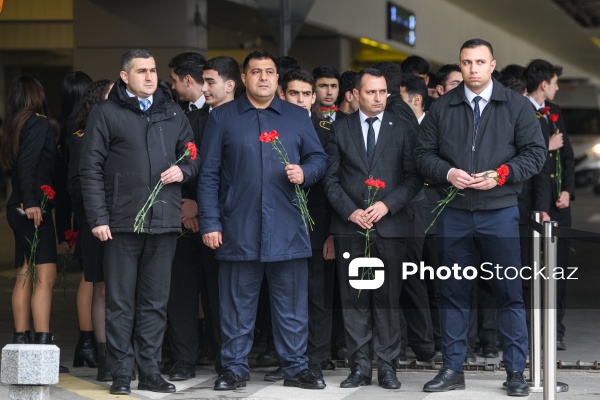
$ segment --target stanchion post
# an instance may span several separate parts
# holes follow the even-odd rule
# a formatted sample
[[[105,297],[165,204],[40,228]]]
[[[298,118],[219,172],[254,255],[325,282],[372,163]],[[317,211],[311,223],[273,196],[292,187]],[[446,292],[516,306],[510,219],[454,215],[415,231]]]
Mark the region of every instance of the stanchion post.
[[[530,364],[529,366],[531,382],[529,382],[530,388],[530,392],[540,392],[544,389],[541,384],[542,376],[542,365],[541,360],[542,344],[541,340],[542,336],[542,305],[541,298],[542,294],[541,287],[541,281],[538,279],[534,279],[541,267],[541,257],[542,235],[532,228],[530,228],[531,238],[531,248],[530,260],[532,268],[532,275],[530,281],[531,311],[530,326],[530,341],[529,345],[530,351]],[[536,223],[541,224],[542,220],[542,212],[531,212],[531,217]]]
[[[543,371],[544,381],[543,400],[554,400],[556,397],[557,386],[556,367],[556,325],[557,321],[556,308],[556,282],[553,276],[553,272],[556,268],[557,246],[557,239],[554,234],[553,230],[558,226],[556,221],[544,222],[545,239],[544,244],[544,264],[547,268],[548,274],[548,278],[545,282],[544,305],[544,366]]]

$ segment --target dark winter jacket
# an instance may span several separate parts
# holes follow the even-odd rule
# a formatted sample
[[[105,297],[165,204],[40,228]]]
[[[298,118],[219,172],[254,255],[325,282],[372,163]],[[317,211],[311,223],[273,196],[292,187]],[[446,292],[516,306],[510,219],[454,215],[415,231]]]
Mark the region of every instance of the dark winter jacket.
[[[53,180],[56,156],[56,146],[53,131],[46,117],[39,114],[33,114],[25,123],[19,137],[19,151],[18,156],[13,165],[11,180],[12,186],[12,192],[6,204],[7,208],[23,205],[24,209],[41,206],[44,193],[41,189],[42,185],[53,186]],[[49,210],[54,203],[51,199],[44,209]]]
[[[493,91],[489,102],[483,110],[477,133],[474,132],[474,112],[465,95],[464,83],[435,101],[420,126],[419,144],[416,149],[417,165],[422,175],[435,184],[439,193],[445,198],[447,189],[452,185],[446,180],[450,168],[458,168],[468,173],[478,173],[498,169],[502,164],[506,164],[510,171],[503,186],[497,186],[489,190],[463,189],[448,206],[468,210],[493,210],[517,205],[517,198],[523,182],[539,172],[545,161],[547,152],[540,125],[528,99],[509,89],[504,88],[498,81],[493,80]]]
[[[154,93],[152,106],[145,113],[140,109],[138,99],[127,95],[125,83],[119,79],[113,87],[107,101],[94,106],[88,118],[83,139],[80,162],[81,188],[85,210],[91,228],[101,225],[109,225],[112,232],[133,232],[135,217],[144,204],[150,192],[159,181],[161,173],[168,169],[184,152],[186,143],[193,141],[193,135],[187,118],[179,106],[172,100],[169,86],[159,81],[158,90]],[[144,226],[144,233],[155,234],[181,231],[180,209],[181,205],[181,184],[173,183],[164,186],[147,216]],[[197,174],[199,164],[197,159],[193,161],[188,157],[178,164],[184,175],[184,182]]]

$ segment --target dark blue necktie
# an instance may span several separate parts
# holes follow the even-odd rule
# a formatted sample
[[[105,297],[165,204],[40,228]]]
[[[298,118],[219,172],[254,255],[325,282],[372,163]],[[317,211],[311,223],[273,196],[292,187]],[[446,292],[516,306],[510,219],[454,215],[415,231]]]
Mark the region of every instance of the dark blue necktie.
[[[367,118],[366,121],[369,125],[367,135],[367,155],[369,166],[370,167],[372,163],[375,150],[375,144],[376,146],[375,137],[375,132],[373,127],[373,123],[379,118],[377,117],[373,117],[371,118]]]
[[[480,111],[479,102],[482,98],[481,96],[477,96],[473,99],[475,104],[474,107],[474,130],[476,133],[480,120],[481,116]]]

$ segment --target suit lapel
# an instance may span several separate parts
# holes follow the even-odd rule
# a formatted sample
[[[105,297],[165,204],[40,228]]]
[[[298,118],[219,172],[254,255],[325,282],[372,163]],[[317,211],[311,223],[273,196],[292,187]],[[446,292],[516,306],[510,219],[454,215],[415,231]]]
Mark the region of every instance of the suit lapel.
[[[348,123],[350,125],[350,129],[351,135],[356,147],[359,156],[363,162],[367,171],[369,170],[369,166],[367,156],[363,134],[361,125],[360,120],[359,112],[355,112],[351,117],[347,117]]]
[[[395,127],[389,112],[384,112],[383,118],[380,129],[375,148],[375,152],[373,158],[373,165],[375,165],[378,159],[386,148],[387,144],[391,137],[393,133],[393,128],[398,129],[398,127]]]

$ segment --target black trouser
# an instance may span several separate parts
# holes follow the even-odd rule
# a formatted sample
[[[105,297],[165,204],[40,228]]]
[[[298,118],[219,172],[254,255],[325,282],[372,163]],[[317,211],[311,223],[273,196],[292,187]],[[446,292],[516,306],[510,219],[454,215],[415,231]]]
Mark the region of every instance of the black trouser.
[[[556,303],[557,315],[557,339],[562,340],[566,331],[566,328],[563,321],[566,311],[566,279],[556,279],[557,298]],[[569,238],[558,237],[557,252],[557,262],[556,266],[563,269],[566,274],[568,270],[569,248],[570,245]],[[563,227],[570,228],[572,224],[571,208],[564,209],[560,209],[561,211],[553,204],[551,204],[549,215],[552,221],[557,221],[559,227]]]
[[[165,327],[171,275],[171,266],[175,252],[177,233],[156,234],[112,233],[112,239],[105,242],[104,253],[104,270],[106,289],[106,317],[107,361],[112,377],[131,376],[134,365],[134,356],[141,376],[161,373],[158,366]]]
[[[208,332],[212,351],[216,358],[215,370],[219,374],[221,367],[220,357],[222,340],[220,324],[220,312],[218,276],[219,266],[219,261],[214,258],[214,251],[205,245],[201,245],[202,265],[201,271],[202,277],[202,295],[205,301],[205,320]]]
[[[172,265],[171,286],[168,304],[168,335],[172,360],[181,360],[195,366],[198,353],[198,334],[199,296],[201,284],[201,275],[202,261],[200,250],[201,242],[198,234],[189,234],[178,238],[174,257]]]
[[[392,361],[398,357],[400,340],[399,311],[400,294],[402,286],[401,273],[402,262],[406,261],[406,240],[401,238],[386,239],[377,237],[371,239],[371,256],[381,259],[384,265],[385,277],[384,283],[379,289],[358,291],[349,285],[349,264],[353,259],[364,256],[365,239],[361,237],[336,237],[335,244],[337,267],[344,321],[349,363],[352,371],[357,371],[371,378],[373,366],[372,362],[376,354],[378,373],[381,377],[387,370],[395,370]],[[347,252],[351,253],[348,259],[342,255]]]
[[[308,260],[308,304],[309,330],[307,352],[309,359],[309,364],[319,364],[330,359],[331,349],[332,317],[334,278],[335,261],[331,260],[325,260],[323,257],[323,249],[319,250],[313,250],[313,255]]]
[[[425,280],[429,302],[432,325],[432,329],[435,347],[435,351],[441,351],[443,342],[442,337],[440,316],[439,313],[439,282],[434,276],[434,279],[427,279]],[[425,238],[423,250],[423,260],[425,264],[432,267],[436,272],[439,267],[439,263],[437,251],[437,234],[427,234]]]
[[[401,308],[400,319],[403,345],[407,341],[417,356],[434,351],[433,332],[426,282],[420,279],[419,275],[409,275],[403,280],[400,300]],[[427,203],[424,199],[408,204],[407,209],[409,216],[413,215],[413,219],[410,223],[410,235],[407,239],[407,260],[418,265],[423,259],[423,249],[425,236],[427,213]]]

